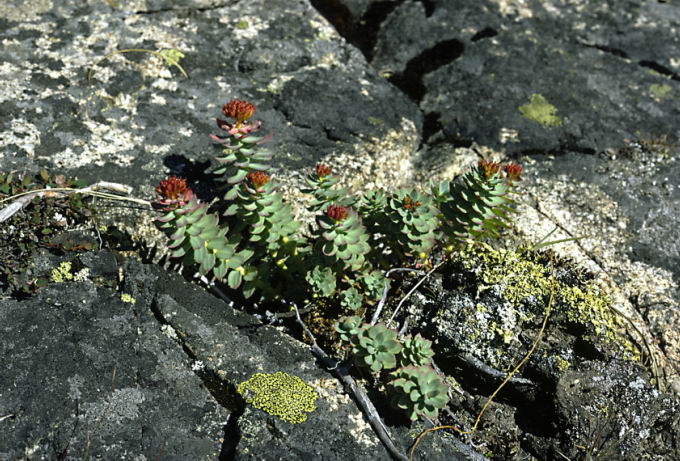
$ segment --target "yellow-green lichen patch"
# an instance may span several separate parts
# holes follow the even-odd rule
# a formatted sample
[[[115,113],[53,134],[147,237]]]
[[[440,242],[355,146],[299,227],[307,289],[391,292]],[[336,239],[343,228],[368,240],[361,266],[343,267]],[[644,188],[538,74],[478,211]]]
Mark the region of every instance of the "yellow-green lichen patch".
[[[71,262],[66,261],[61,263],[58,267],[52,270],[50,278],[51,278],[52,282],[57,283],[61,283],[67,280],[71,280],[74,278],[71,272],[72,266]]]
[[[478,284],[478,294],[493,287],[500,292],[501,297],[515,307],[518,319],[527,320],[543,315],[535,308],[544,308],[549,297],[552,285],[549,266],[537,256],[510,250],[496,250],[489,247],[473,246],[452,254],[455,260],[462,264],[463,268],[474,273]],[[598,338],[609,344],[617,344],[628,358],[638,357],[637,348],[623,335],[623,321],[611,308],[611,300],[594,285],[593,281],[580,281],[580,277],[574,277],[570,282],[556,280],[554,290],[553,316],[558,317],[564,322],[581,325],[588,334]],[[560,267],[560,271],[574,271],[576,268]],[[505,339],[507,331],[498,332]]]
[[[135,304],[136,303],[136,299],[129,294],[125,293],[124,293],[120,295],[120,297],[121,301],[127,303],[131,304]]]
[[[291,423],[300,423],[307,420],[307,414],[315,410],[315,401],[318,396],[317,392],[310,386],[304,383],[299,377],[290,375],[283,372],[277,372],[272,374],[256,373],[249,379],[239,384],[236,391],[243,396],[247,403],[251,404],[252,406]]]
[[[519,107],[520,113],[526,118],[547,127],[554,127],[561,126],[563,122],[561,118],[556,115],[557,110],[556,107],[551,104],[540,94],[532,94],[530,102]]]
[[[569,361],[565,359],[560,356],[556,356],[555,359],[555,364],[558,370],[563,372],[567,370],[571,365]]]
[[[655,99],[660,100],[668,97],[672,89],[669,85],[665,84],[652,84],[649,88],[649,92]]]

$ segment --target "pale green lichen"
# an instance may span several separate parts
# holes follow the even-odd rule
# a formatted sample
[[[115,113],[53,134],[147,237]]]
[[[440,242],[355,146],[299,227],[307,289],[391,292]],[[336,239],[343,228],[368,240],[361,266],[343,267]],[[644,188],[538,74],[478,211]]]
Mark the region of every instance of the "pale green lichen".
[[[556,115],[557,110],[556,107],[551,104],[540,94],[532,94],[530,102],[519,107],[520,113],[526,118],[547,127],[554,127],[561,126],[563,122],[562,118]]]
[[[121,301],[127,303],[131,304],[135,304],[136,303],[136,299],[131,296],[130,294],[124,293],[120,296]]]
[[[656,99],[660,100],[665,98],[669,96],[669,95],[672,90],[671,86],[664,84],[652,84],[649,88],[650,94]]]
[[[66,261],[61,263],[58,267],[52,270],[50,278],[54,283],[61,283],[67,280],[71,280],[74,278],[71,272],[72,266],[72,262]]]
[[[460,261],[465,269],[474,272],[479,283],[478,294],[493,287],[500,291],[501,297],[515,307],[515,317],[522,320],[530,320],[540,313],[527,310],[525,306],[544,306],[550,295],[552,284],[549,267],[520,252],[511,250],[496,250],[486,246],[473,246],[452,254],[456,260]],[[571,284],[555,281],[553,312],[570,323],[582,325],[587,333],[601,339],[606,343],[619,345],[626,357],[635,359],[640,356],[637,349],[623,333],[623,321],[611,308],[611,300],[590,281]],[[503,321],[500,325],[494,321],[490,326],[506,344],[511,338]]]
[[[558,370],[563,372],[567,370],[571,365],[571,363],[567,360],[559,356],[555,356],[555,364]]]
[[[282,372],[277,372],[272,374],[256,373],[249,379],[239,384],[236,391],[243,396],[247,403],[267,413],[278,417],[290,423],[300,423],[307,420],[307,413],[315,410],[315,401],[318,396],[317,392],[310,386],[306,384],[298,377]]]

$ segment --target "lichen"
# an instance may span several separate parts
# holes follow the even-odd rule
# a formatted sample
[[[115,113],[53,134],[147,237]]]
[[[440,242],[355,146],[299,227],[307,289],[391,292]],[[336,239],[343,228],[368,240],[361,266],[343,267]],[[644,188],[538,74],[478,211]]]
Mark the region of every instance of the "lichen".
[[[554,127],[561,126],[563,122],[561,118],[556,115],[557,110],[556,107],[551,104],[540,94],[532,94],[530,102],[519,107],[520,113],[526,118],[547,127]]]
[[[660,100],[666,98],[670,93],[673,89],[667,84],[652,84],[649,88],[650,93],[655,99]]]
[[[243,396],[246,402],[259,409],[293,424],[301,423],[307,420],[307,413],[316,410],[315,401],[318,396],[317,392],[310,386],[306,384],[298,377],[282,372],[277,372],[272,374],[256,373],[249,379],[239,384],[236,391]]]
[[[54,283],[61,283],[67,280],[71,280],[74,278],[71,272],[72,266],[72,262],[66,261],[61,263],[58,267],[52,270],[50,278]]]
[[[136,299],[129,294],[125,293],[122,293],[120,297],[121,301],[127,303],[131,304],[135,304],[136,303]]]
[[[464,269],[474,273],[478,284],[478,293],[494,288],[514,309],[516,314],[510,323],[533,319],[541,316],[550,294],[552,283],[549,266],[545,265],[536,253],[532,255],[512,250],[496,250],[489,247],[475,246],[454,253],[453,257],[462,264]],[[553,316],[568,324],[576,324],[582,327],[584,334],[599,338],[608,344],[618,344],[626,358],[637,358],[639,353],[634,345],[626,337],[623,332],[623,321],[611,308],[611,300],[606,294],[601,292],[592,281],[584,281],[576,277],[555,280],[553,311]],[[508,319],[498,319],[490,325],[506,344],[511,338],[508,334],[506,323]],[[559,267],[560,272],[566,273],[575,268]]]

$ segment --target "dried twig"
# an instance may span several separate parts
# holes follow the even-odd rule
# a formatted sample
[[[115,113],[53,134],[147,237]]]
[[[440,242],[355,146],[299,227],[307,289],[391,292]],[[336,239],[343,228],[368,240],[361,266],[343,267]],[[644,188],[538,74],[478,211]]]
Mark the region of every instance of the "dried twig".
[[[420,279],[411,289],[401,300],[387,323],[388,328],[390,324],[393,321],[402,305],[429,276],[445,262],[445,259],[437,264]]]
[[[406,268],[394,268],[389,270],[385,274],[385,279],[383,293],[377,307],[375,312],[371,320],[371,325],[375,325],[377,322],[384,306],[387,297],[387,293],[389,289],[389,276],[392,272],[407,271],[416,272],[420,271],[416,269]]]
[[[122,197],[122,196],[100,191],[102,189],[124,194],[128,194],[132,192],[132,187],[126,185],[104,181],[100,181],[92,185],[80,189],[70,188],[54,188],[42,189],[24,192],[13,196],[2,199],[0,203],[11,201],[11,203],[0,210],[0,223],[5,221],[10,218],[24,207],[28,205],[34,198],[40,197],[59,198],[64,197],[78,193],[112,200],[128,201],[148,206],[152,206],[149,201],[131,197]]]
[[[313,355],[344,384],[346,388],[353,396],[355,400],[364,413],[376,434],[387,450],[395,460],[402,461],[408,461],[407,457],[394,444],[376,409],[361,386],[352,378],[346,366],[328,356],[317,344],[316,339],[301,318],[296,304],[292,303],[296,314],[297,321],[312,342],[310,349]]]

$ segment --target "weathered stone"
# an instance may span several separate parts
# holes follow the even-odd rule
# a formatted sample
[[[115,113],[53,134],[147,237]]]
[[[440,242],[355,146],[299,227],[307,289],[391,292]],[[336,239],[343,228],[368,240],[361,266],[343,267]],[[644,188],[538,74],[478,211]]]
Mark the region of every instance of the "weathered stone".
[[[144,308],[144,302],[138,303],[106,288],[98,288],[87,276],[80,281],[55,282],[27,301],[0,300],[3,370],[0,374],[2,430],[0,434],[0,458],[8,460],[25,459],[123,459],[214,460],[220,452],[229,412],[214,399],[190,367],[190,360],[162,331],[152,312]],[[106,252],[84,258],[95,266],[106,266],[111,255]]]

